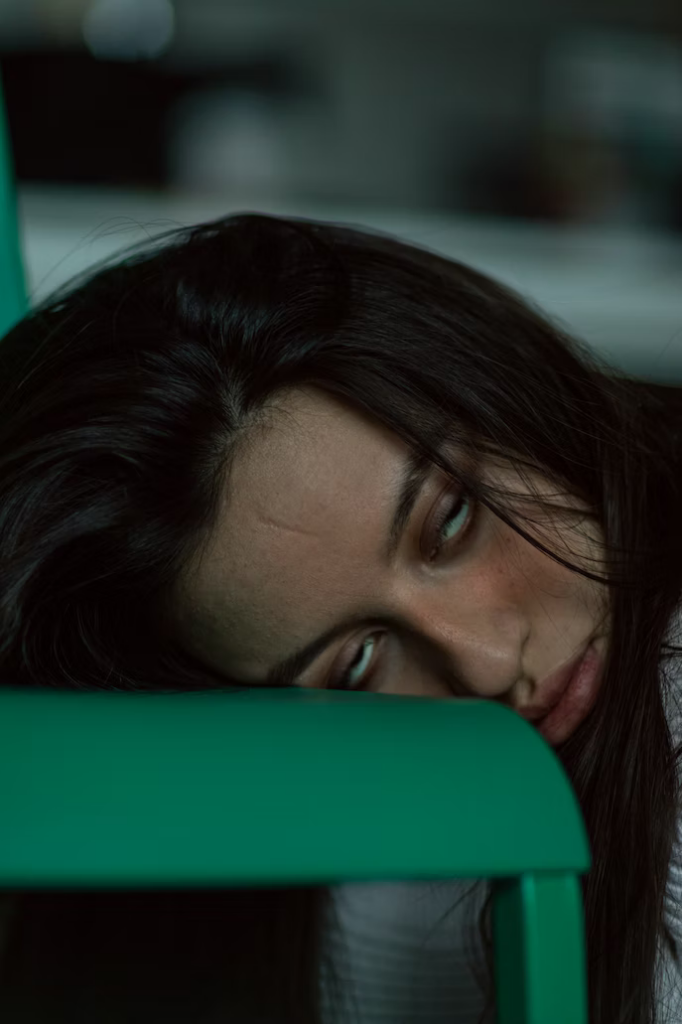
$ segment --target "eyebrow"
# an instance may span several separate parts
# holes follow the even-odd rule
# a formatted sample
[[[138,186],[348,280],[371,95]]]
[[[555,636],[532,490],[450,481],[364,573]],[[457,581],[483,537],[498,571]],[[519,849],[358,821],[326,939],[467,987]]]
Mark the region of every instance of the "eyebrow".
[[[423,452],[413,449],[404,464],[398,490],[398,495],[383,554],[384,559],[389,562],[394,558],[424,484],[431,472],[433,463]],[[265,680],[258,685],[269,687],[291,687],[297,679],[334,640],[350,629],[363,624],[385,625],[386,621],[357,614],[341,621],[292,654],[269,671]]]

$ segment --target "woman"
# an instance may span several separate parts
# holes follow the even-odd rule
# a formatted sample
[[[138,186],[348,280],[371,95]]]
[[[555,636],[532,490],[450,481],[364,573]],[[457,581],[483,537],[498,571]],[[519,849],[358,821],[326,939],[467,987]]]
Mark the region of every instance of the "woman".
[[[588,652],[598,669],[570,721],[536,720],[572,779],[588,827],[594,864],[584,881],[590,1014],[592,1024],[642,1024],[673,1019],[682,951],[682,908],[675,907],[678,778],[676,629],[682,588],[682,391],[618,375],[506,289],[465,266],[384,236],[337,225],[248,214],[173,233],[58,295],[22,321],[0,344],[0,622],[2,679],[18,684],[85,688],[183,690],[224,686],[297,685],[499,700],[533,720],[544,711],[552,675]],[[319,888],[294,891],[161,896],[24,895],[15,908],[4,957],[2,1020],[93,1020],[105,1001],[112,1021],[129,1020],[145,984],[144,1020],[172,989],[163,1020],[216,1020],[240,1007],[245,1020],[330,1021],[348,983],[333,936],[353,936],[353,901]],[[476,909],[488,973],[476,1006],[460,962],[441,945],[437,956],[452,989],[445,997],[423,959],[424,992],[400,989],[413,949],[402,949],[384,993],[391,1021],[409,1004],[414,1021],[491,1019],[490,901],[479,885]],[[182,912],[206,911],[191,949],[168,934],[187,934]],[[390,923],[385,905],[376,909],[370,956],[381,957],[376,938]],[[383,1010],[359,979],[365,1021]],[[363,889],[365,921],[373,892]]]

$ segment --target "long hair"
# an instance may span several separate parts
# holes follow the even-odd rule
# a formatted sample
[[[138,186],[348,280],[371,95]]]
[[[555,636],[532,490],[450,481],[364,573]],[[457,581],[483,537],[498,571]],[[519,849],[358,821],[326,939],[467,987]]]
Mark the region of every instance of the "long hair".
[[[3,683],[26,686],[171,692],[237,686],[181,647],[174,594],[179,578],[211,533],[234,457],[277,393],[310,384],[369,414],[465,486],[471,495],[535,547],[574,571],[607,585],[612,622],[611,644],[598,704],[557,752],[578,796],[590,839],[594,864],[583,880],[591,1024],[652,1024],[657,1020],[654,978],[657,950],[668,941],[662,909],[677,816],[677,756],[664,710],[666,627],[682,596],[682,389],[649,383],[616,371],[506,287],[457,262],[382,234],[344,225],[247,213],[167,234],[88,274],[33,310],[0,342],[0,667]],[[305,888],[252,894],[260,923],[253,950],[253,971],[252,1012],[300,1024],[320,1024],[321,922],[330,891]],[[522,475],[537,473],[580,501],[580,513],[604,532],[604,554],[598,565],[573,564],[540,540],[520,497],[484,482],[470,467],[490,456],[503,458]],[[9,937],[0,992],[12,1006],[20,979],[47,969],[65,945],[71,951],[74,988],[79,954],[56,935],[39,966],[37,934],[45,925],[47,896],[25,894]],[[489,899],[478,920],[487,955],[487,1010],[494,1002]],[[442,453],[447,439],[454,439],[473,459],[456,465]],[[78,932],[83,920],[73,910],[49,919]],[[70,966],[61,962],[62,986]]]

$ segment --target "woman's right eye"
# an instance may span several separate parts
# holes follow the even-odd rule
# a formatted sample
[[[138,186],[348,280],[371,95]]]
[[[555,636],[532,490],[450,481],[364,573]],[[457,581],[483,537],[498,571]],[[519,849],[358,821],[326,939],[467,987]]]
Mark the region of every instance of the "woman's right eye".
[[[365,638],[361,645],[357,648],[355,656],[351,661],[348,668],[336,677],[332,683],[333,688],[348,690],[361,689],[368,683],[376,668],[375,663],[372,670],[368,672],[369,666],[376,662],[375,652],[379,638],[379,634],[371,634]]]

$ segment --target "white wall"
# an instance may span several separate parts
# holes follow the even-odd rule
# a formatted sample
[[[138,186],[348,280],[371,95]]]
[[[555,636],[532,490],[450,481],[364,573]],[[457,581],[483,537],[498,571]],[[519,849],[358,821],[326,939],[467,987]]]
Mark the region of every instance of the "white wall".
[[[255,196],[242,196],[239,202],[188,196],[166,197],[129,193],[25,187],[20,192],[20,217],[29,284],[35,298],[41,297],[68,278],[130,243],[168,229],[239,211],[249,211],[320,218],[377,228],[478,267],[520,290],[597,349],[616,367],[659,380],[682,379],[682,242],[645,233],[633,234],[611,230],[559,228],[458,218],[448,215],[413,213],[405,209],[332,207],[267,202]]]

